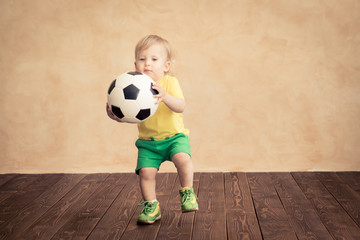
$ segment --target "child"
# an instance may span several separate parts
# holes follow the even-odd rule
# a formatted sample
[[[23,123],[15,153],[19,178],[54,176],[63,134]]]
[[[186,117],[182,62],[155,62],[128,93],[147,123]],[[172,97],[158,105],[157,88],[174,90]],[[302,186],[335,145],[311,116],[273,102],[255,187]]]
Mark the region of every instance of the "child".
[[[193,189],[193,167],[191,157],[189,136],[189,130],[184,127],[182,113],[185,108],[185,101],[178,80],[174,77],[168,75],[171,65],[172,55],[170,46],[167,40],[155,35],[149,35],[140,40],[137,44],[135,50],[135,68],[137,72],[144,73],[152,78],[156,83],[153,85],[153,89],[157,90],[158,94],[154,96],[159,104],[157,111],[152,117],[143,122],[138,124],[139,138],[136,142],[138,150],[138,155],[137,166],[135,172],[140,176],[140,185],[141,191],[144,201],[138,205],[145,205],[138,218],[138,224],[151,224],[161,218],[161,213],[159,203],[156,198],[155,184],[155,177],[161,164],[165,161],[172,161],[177,169],[181,186],[180,195],[182,212],[198,211],[198,201]],[[111,119],[121,122],[111,111],[107,105],[107,113]]]

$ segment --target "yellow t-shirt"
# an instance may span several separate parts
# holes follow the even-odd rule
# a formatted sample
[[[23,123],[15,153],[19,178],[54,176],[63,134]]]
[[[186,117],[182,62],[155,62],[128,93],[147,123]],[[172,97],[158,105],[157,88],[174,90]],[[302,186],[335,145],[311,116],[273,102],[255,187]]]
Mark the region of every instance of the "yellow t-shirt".
[[[189,135],[189,129],[185,129],[183,121],[183,117],[182,113],[177,113],[171,110],[162,102],[158,106],[156,113],[148,119],[138,124],[139,139],[148,140],[152,139],[157,140],[163,140],[167,138],[175,135],[179,133],[184,133],[185,135]],[[175,97],[184,99],[184,97],[177,78],[167,75],[166,75],[157,83],[162,86],[167,93]]]

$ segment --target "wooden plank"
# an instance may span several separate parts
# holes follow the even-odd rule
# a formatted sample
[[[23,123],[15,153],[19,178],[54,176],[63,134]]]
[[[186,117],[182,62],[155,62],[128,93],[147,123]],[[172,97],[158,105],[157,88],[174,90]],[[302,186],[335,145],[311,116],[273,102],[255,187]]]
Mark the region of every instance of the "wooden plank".
[[[262,233],[263,239],[284,240],[296,240],[298,239],[289,222],[289,219],[278,196],[274,186],[273,187],[271,176],[267,173],[246,173],[247,176],[256,212],[260,227]]]
[[[62,177],[59,181],[52,186],[48,187],[41,195],[28,205],[24,208],[18,214],[14,214],[14,218],[2,225],[0,229],[0,239],[16,239],[16,235],[20,235],[30,226],[42,215],[58,201],[76,185],[79,181],[85,177],[85,175],[79,175],[67,174]]]
[[[136,174],[131,174],[128,180],[126,185],[119,194],[114,201],[107,211],[93,230],[87,240],[97,240],[101,239],[105,240],[116,239],[120,239],[127,227],[134,213],[138,206],[138,204],[141,200],[141,194]]]
[[[224,196],[224,179],[222,173],[201,173],[200,178],[200,187],[198,196],[199,200],[199,211],[195,215],[195,219],[193,235],[192,239],[227,239],[226,226],[226,216],[224,204],[225,201]]]
[[[262,239],[262,238],[255,212],[248,183],[247,178],[245,173],[224,173],[225,181],[225,201],[226,211],[227,229],[228,239]]]
[[[337,172],[336,174],[341,180],[341,181],[345,183],[351,188],[359,194],[360,194],[360,172]]]
[[[8,198],[0,203],[0,215],[1,223],[8,221],[15,215],[21,212],[22,209],[36,198],[48,187],[56,183],[63,176],[56,174],[46,174],[42,175],[36,175],[29,177],[28,183],[21,184],[22,189],[13,194]],[[33,179],[33,181],[30,180]]]
[[[292,224],[294,230],[296,234],[299,239],[330,239],[332,238],[311,204],[307,199],[295,181],[290,173],[270,173],[275,184],[276,189],[289,218]]]
[[[343,239],[352,240],[360,239],[360,229],[356,224],[344,210],[341,206],[327,190],[324,186],[318,179],[315,175],[315,173],[302,173],[298,172],[292,174],[297,183],[307,198],[312,204],[323,222],[328,230],[332,235],[336,239]]]
[[[360,194],[353,189],[345,182],[335,173],[324,172],[322,173],[315,173],[318,178],[324,185],[328,190],[336,199],[357,224],[360,228]]]
[[[241,211],[244,213],[254,213],[254,208],[253,204],[250,190],[247,178],[245,173],[232,172],[232,173],[224,173],[225,179],[225,190],[226,202],[227,210],[231,211],[234,210]]]
[[[191,239],[194,221],[195,212],[182,213],[181,208],[180,202],[179,187],[180,185],[177,177],[177,180],[172,189],[171,195],[168,203],[165,208],[162,212],[161,226],[158,234],[157,239],[185,239],[183,240]],[[194,182],[193,189],[194,187],[194,192],[198,195],[199,184],[200,174],[195,172],[194,177]]]
[[[25,174],[20,174],[15,177],[9,181],[6,182],[1,186],[0,191],[0,203],[9,198],[14,194],[16,194],[22,191],[24,191],[28,185],[30,185],[32,181],[34,181],[39,178],[39,175]],[[0,223],[4,221],[1,221],[0,219]]]
[[[68,219],[74,215],[83,204],[96,190],[108,176],[110,174],[89,174],[83,179],[69,192],[53,206],[23,233],[21,234],[27,237],[27,239],[49,239],[66,223]]]
[[[111,174],[99,187],[91,196],[90,198],[83,202],[82,206],[77,213],[76,213],[68,220],[66,224],[61,227],[53,237],[53,239],[86,239],[101,218],[125,185],[127,181],[130,174]]]
[[[39,175],[31,174],[16,174],[14,178],[11,179],[11,181],[7,181],[1,185],[0,192],[2,193],[8,191],[19,191],[24,189],[24,186],[26,186],[31,183],[34,179],[39,178]]]
[[[1,192],[2,185],[3,185],[14,178],[18,176],[18,174],[0,174],[0,190]]]
[[[122,237],[122,239],[155,239],[158,233],[160,227],[161,221],[157,221],[151,225],[138,225],[137,222],[138,215],[140,212],[143,206],[139,206],[135,212],[127,228]],[[165,205],[166,207],[171,194],[171,190],[175,183],[176,177],[176,173],[158,173],[156,177],[156,188],[157,198],[160,204],[161,210],[165,210]]]

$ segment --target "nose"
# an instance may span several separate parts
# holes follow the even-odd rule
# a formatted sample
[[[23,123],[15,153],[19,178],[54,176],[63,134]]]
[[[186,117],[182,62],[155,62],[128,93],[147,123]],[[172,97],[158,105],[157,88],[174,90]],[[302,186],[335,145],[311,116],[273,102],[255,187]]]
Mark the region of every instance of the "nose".
[[[150,60],[146,59],[145,64],[145,66],[149,66],[150,64]]]

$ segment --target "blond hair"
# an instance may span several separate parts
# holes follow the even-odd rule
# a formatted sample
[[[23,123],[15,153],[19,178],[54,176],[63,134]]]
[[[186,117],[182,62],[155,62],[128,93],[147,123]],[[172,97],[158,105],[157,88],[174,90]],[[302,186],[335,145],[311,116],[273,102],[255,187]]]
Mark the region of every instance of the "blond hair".
[[[146,49],[155,44],[162,44],[164,47],[166,51],[167,55],[167,61],[172,61],[173,55],[172,50],[171,52],[171,47],[169,43],[166,39],[159,37],[161,36],[155,35],[147,35],[138,42],[135,48],[135,59],[137,59],[141,51]]]

